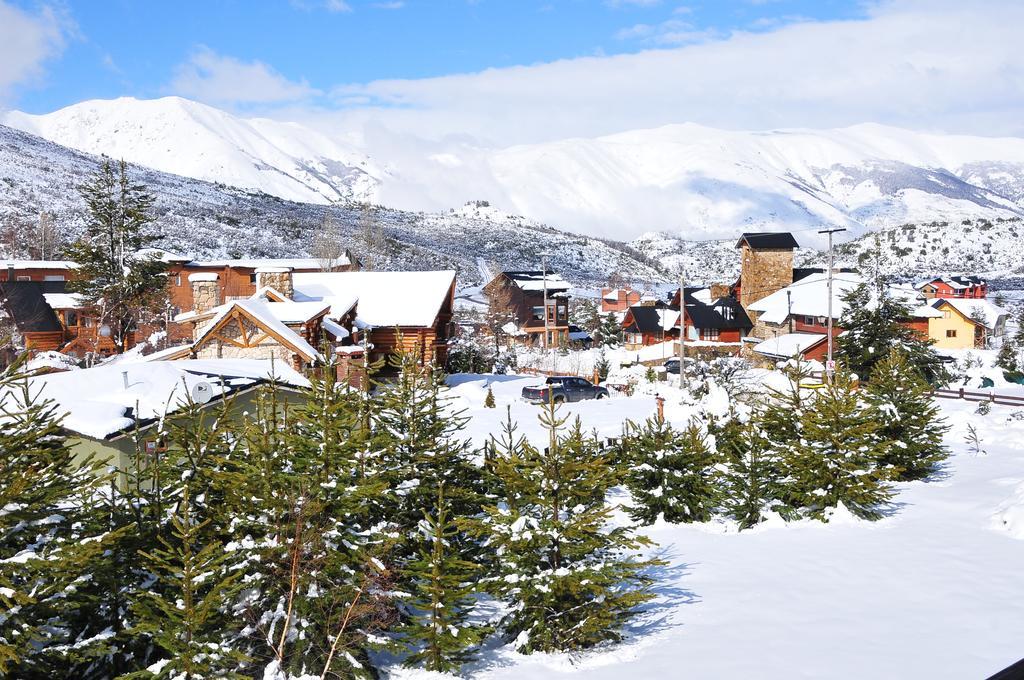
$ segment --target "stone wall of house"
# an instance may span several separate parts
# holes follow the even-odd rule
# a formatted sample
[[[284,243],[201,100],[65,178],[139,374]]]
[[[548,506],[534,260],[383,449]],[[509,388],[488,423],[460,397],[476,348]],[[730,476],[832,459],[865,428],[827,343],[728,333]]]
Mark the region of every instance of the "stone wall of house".
[[[750,312],[749,315],[753,324],[750,334],[754,337],[761,339],[769,339],[781,335],[787,334],[791,331],[788,323],[772,323],[766,322],[759,318],[761,316],[755,312]]]
[[[294,298],[294,291],[292,271],[290,268],[278,267],[268,267],[255,269],[257,289],[267,287],[275,289],[286,297],[290,299]]]
[[[731,287],[729,284],[713,283],[709,286],[710,292],[710,298],[714,300],[722,298],[729,297],[731,291]]]
[[[740,304],[747,310],[749,305],[787,286],[792,284],[793,254],[792,249],[753,249],[745,244],[741,246],[741,281]]]
[[[241,358],[248,359],[272,359],[282,362],[286,365],[294,367],[293,354],[292,350],[280,344],[272,338],[265,338],[260,344],[250,347],[242,347],[226,343],[215,337],[210,337],[199,347],[195,348],[196,359],[214,359],[218,358],[231,359]],[[243,338],[241,328],[237,320],[232,320],[220,328],[218,335],[231,340],[237,340],[241,343]],[[263,334],[260,330],[246,321],[246,334],[251,338]]]

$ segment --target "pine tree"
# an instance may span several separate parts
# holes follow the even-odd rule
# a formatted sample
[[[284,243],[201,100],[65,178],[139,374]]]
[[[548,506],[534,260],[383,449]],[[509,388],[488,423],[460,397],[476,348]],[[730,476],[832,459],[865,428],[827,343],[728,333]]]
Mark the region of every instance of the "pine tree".
[[[152,579],[130,594],[130,607],[136,619],[128,634],[148,640],[156,651],[153,657],[137,660],[139,665],[160,670],[143,670],[132,676],[194,679],[212,677],[239,677],[235,671],[245,656],[231,645],[242,625],[231,610],[242,572],[237,569],[238,556],[226,546],[237,509],[249,500],[238,496],[244,482],[244,470],[233,458],[235,440],[225,429],[233,406],[226,400],[211,408],[190,401],[169,419],[167,430],[168,449],[161,461],[154,461],[154,469],[163,471],[149,480],[159,485],[160,501],[168,509],[165,517],[156,516],[156,545],[140,549],[139,554]]]
[[[442,483],[432,512],[424,510],[419,529],[421,540],[418,557],[406,566],[405,570],[413,595],[406,602],[411,609],[410,622],[402,628],[406,644],[416,651],[404,661],[407,666],[421,666],[430,671],[455,672],[475,655],[471,649],[479,644],[487,631],[484,627],[469,624],[468,620],[477,588],[474,579],[480,572],[479,564],[460,558],[457,547],[463,543],[464,528],[457,519],[453,519],[445,497]]]
[[[943,435],[949,429],[941,417],[939,409],[930,394],[930,388],[918,372],[908,364],[903,352],[893,351],[882,361],[875,365],[867,391],[876,413],[879,427],[876,436],[887,445],[887,451],[880,461],[880,465],[894,468],[895,477],[901,480],[921,479],[932,473],[938,464],[949,455],[943,444]]]
[[[627,431],[623,439],[623,447],[630,464],[627,482],[634,504],[630,512],[635,521],[650,525],[661,518],[670,523],[703,522],[710,520],[719,498],[716,482],[716,459],[705,434],[696,422],[691,422],[683,431],[677,431],[662,418],[656,416],[647,420],[641,427],[627,422]]]
[[[891,499],[892,490],[886,483],[888,472],[880,469],[879,464],[889,448],[879,437],[878,414],[870,405],[862,402],[847,371],[838,371],[827,385],[819,389],[800,416],[800,438],[780,451],[787,476],[785,492],[787,503],[797,515],[827,520],[830,509],[842,504],[854,515],[867,519],[877,519],[881,516],[880,507]]]
[[[594,367],[600,381],[603,382],[607,379],[611,369],[611,365],[605,353],[604,347],[601,347],[598,354]]]
[[[782,493],[781,464],[777,453],[772,450],[764,433],[755,421],[740,423],[733,419],[715,435],[719,453],[727,462],[727,467],[722,476],[722,504],[724,512],[737,522],[740,530],[748,529],[765,520],[768,512],[778,511]]]
[[[311,672],[340,674],[345,677],[373,677],[367,651],[378,646],[373,637],[391,624],[394,614],[387,561],[391,540],[380,530],[386,489],[372,461],[369,394],[337,382],[334,367],[330,365],[313,377],[298,407],[284,408],[276,389],[265,391],[241,434],[241,448],[248,466],[243,483],[243,495],[259,502],[257,506],[237,516],[233,525],[234,546],[246,574],[246,585],[236,608],[246,624],[238,644],[270,678],[275,673],[298,676]]]
[[[78,189],[89,211],[84,237],[67,248],[66,255],[79,266],[74,280],[69,283],[69,290],[82,294],[85,302],[111,329],[111,339],[118,351],[123,352],[127,347],[129,336],[145,312],[160,309],[166,297],[166,265],[156,256],[139,253],[156,238],[146,233],[146,225],[153,220],[150,213],[154,198],[140,185],[131,183],[125,162],[121,161],[115,169],[109,160],[104,159],[97,173]]]
[[[489,408],[495,408],[496,406],[495,400],[492,388],[489,384],[484,403],[484,407]]]
[[[510,608],[502,623],[505,635],[521,652],[573,650],[621,639],[621,627],[633,615],[635,608],[653,597],[647,590],[652,580],[642,571],[656,562],[637,559],[636,550],[652,544],[647,538],[636,536],[631,526],[608,527],[614,508],[606,504],[606,494],[619,478],[608,457],[599,453],[596,441],[583,435],[578,422],[566,436],[561,436],[566,422],[550,404],[540,417],[549,434],[549,446],[541,451],[525,441],[508,455],[495,457],[494,468],[508,497],[507,505],[487,507],[487,520],[481,525],[488,545],[495,551],[500,573],[489,581],[495,593],[504,598]]]
[[[602,347],[612,347],[621,344],[622,340],[622,330],[621,325],[613,313],[610,312],[603,317],[600,324],[594,334],[594,338]]]
[[[873,293],[867,284],[861,284],[844,295],[845,311],[838,324],[847,331],[837,337],[838,357],[848,370],[862,379],[866,379],[875,365],[887,356],[890,350],[897,348],[904,352],[910,364],[917,368],[930,383],[940,382],[946,372],[931,346],[933,343],[905,324],[910,320],[910,310],[904,303],[890,294],[885,286],[879,285]]]
[[[482,481],[480,469],[472,463],[472,451],[467,442],[459,439],[468,419],[453,407],[442,374],[431,366],[421,364],[415,351],[397,354],[391,364],[399,373],[396,381],[379,385],[378,402],[373,420],[374,437],[373,446],[379,458],[381,480],[388,490],[383,500],[389,504],[385,519],[400,530],[414,530],[422,516],[422,509],[434,503],[442,481],[454,515],[467,518],[480,512]],[[414,544],[401,539],[396,546],[399,559],[414,557]]]
[[[26,379],[17,374],[21,362],[0,373],[0,507],[4,508],[0,516],[0,673],[3,677],[34,678],[66,677],[76,665],[92,663],[102,656],[105,637],[101,628],[89,627],[93,600],[78,587],[90,578],[96,561],[113,538],[97,526],[92,496],[109,480],[99,464],[89,459],[76,460],[62,433],[53,403],[38,398]]]
[[[180,500],[171,521],[170,538],[160,537],[161,548],[141,555],[153,572],[160,587],[146,592],[136,604],[142,622],[137,631],[147,633],[166,656],[166,662],[149,667],[160,669],[141,671],[128,677],[146,677],[197,680],[208,678],[242,678],[234,669],[242,662],[242,655],[224,644],[230,628],[226,614],[230,602],[240,588],[241,572],[229,570],[229,554],[219,542],[209,540],[205,535],[211,520],[194,521],[192,512],[194,499],[187,481],[181,492]]]

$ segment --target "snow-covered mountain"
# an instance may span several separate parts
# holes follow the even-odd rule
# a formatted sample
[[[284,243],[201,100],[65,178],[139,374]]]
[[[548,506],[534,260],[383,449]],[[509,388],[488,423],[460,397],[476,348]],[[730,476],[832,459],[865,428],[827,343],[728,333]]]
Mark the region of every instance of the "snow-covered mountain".
[[[389,270],[459,269],[459,285],[483,284],[483,270],[537,268],[545,254],[551,267],[577,285],[593,285],[605,281],[613,271],[639,281],[659,281],[665,278],[654,263],[623,244],[568,233],[477,203],[441,213],[421,213],[343,202],[330,205],[287,201],[277,197],[134,166],[130,174],[155,196],[152,231],[163,248],[200,258],[245,257],[284,257],[308,255],[315,236],[327,224],[363,262],[374,269]],[[38,256],[37,224],[46,212],[64,243],[76,238],[85,225],[85,206],[75,189],[98,167],[98,158],[0,124],[0,258]]]
[[[129,99],[84,102],[47,115],[7,114],[5,123],[76,149],[119,157],[167,172],[260,191],[291,200],[322,203],[359,198],[402,209],[442,211],[475,200],[486,200],[502,211],[582,233],[626,240],[654,231],[690,238],[730,238],[745,230],[799,230],[826,224],[848,226],[852,238],[870,229],[905,223],[1010,218],[1024,215],[1024,140],[928,134],[869,124],[834,130],[724,131],[686,123],[589,139],[573,139],[500,149],[488,148],[462,141],[417,144],[368,142],[382,153],[369,155],[363,135],[262,119],[242,119],[208,106],[175,97],[144,101]],[[810,233],[807,245],[818,245]]]
[[[260,118],[243,119],[213,107],[175,96],[146,101],[126,97],[113,100],[89,100],[46,115],[31,115],[15,111],[7,114],[1,122],[65,146],[94,155],[103,154],[165,172],[241,188],[257,190],[288,200],[325,204],[341,200],[370,198],[383,173],[364,155],[343,142],[297,124]]]

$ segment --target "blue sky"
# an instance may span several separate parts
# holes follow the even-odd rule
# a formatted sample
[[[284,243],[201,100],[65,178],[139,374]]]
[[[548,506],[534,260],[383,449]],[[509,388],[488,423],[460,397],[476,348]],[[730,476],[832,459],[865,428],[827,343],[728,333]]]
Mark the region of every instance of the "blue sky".
[[[0,106],[40,114],[90,98],[183,96],[236,113],[301,122],[360,141],[379,139],[382,144],[459,143],[505,146],[687,123],[727,129],[828,128],[874,123],[934,132],[1024,136],[1024,50],[1019,49],[1024,7],[1022,0],[537,0],[278,0],[274,1],[0,0]]]
[[[405,0],[401,2],[382,0],[288,0],[253,2],[222,0],[179,2],[96,0],[87,2],[68,2],[59,8],[67,35],[61,55],[48,60],[40,78],[19,85],[13,92],[13,106],[32,113],[46,112],[86,99],[128,95],[147,98],[175,93],[175,74],[199,52],[233,58],[246,63],[259,62],[289,81],[307,84],[313,101],[337,85],[396,78],[414,79],[552,61],[589,55],[611,55],[698,42],[736,30],[768,31],[783,23],[864,16],[862,4],[835,0],[709,0],[685,3],[651,0]],[[39,2],[20,0],[11,3],[28,13],[38,12]]]

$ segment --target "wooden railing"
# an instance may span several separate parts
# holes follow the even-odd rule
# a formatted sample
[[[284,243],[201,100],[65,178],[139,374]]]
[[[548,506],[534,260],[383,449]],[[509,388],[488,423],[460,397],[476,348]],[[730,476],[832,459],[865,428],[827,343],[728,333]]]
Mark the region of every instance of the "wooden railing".
[[[934,397],[944,399],[955,399],[976,402],[987,402],[1004,405],[1024,407],[1024,396],[1019,396],[998,394],[993,391],[982,392],[976,391],[969,391],[964,388],[960,388],[955,390],[945,389],[934,389],[931,393]]]

